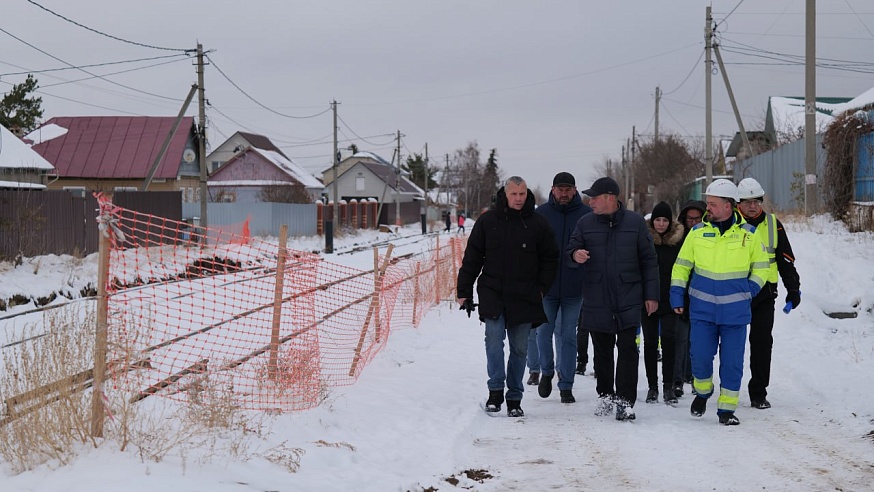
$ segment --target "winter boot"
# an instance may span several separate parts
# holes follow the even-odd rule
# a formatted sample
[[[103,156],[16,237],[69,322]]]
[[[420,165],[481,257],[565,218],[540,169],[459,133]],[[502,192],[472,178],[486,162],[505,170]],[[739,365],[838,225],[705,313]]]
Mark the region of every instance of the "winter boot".
[[[613,395],[607,394],[600,396],[597,401],[594,414],[597,416],[605,416],[609,415],[613,412],[614,406],[613,399]]]
[[[567,390],[560,390],[560,395],[562,404],[563,403],[575,403],[576,401],[571,389]]]
[[[767,409],[771,408],[771,404],[770,403],[767,399],[763,398],[762,399],[752,400],[751,403],[751,407],[758,409]]]
[[[549,375],[543,374],[540,380],[538,387],[538,393],[541,398],[547,398],[550,396],[552,389],[552,380],[555,374]]]
[[[699,417],[703,416],[706,410],[707,399],[703,398],[699,396],[696,396],[692,403],[691,408],[691,412],[692,416]]]
[[[678,400],[671,385],[664,385],[663,389],[664,393],[663,397],[665,404],[673,406],[678,404]]]
[[[718,413],[719,423],[726,426],[739,425],[740,423],[739,419],[736,416],[734,412],[721,412],[723,413]]]
[[[508,417],[523,417],[524,413],[521,407],[521,400],[507,400],[507,413]]]
[[[539,384],[539,373],[535,372],[530,372],[529,379],[528,379],[526,384],[534,386]]]
[[[575,372],[579,375],[585,375],[585,373],[587,368],[587,364],[584,362],[578,362]]]
[[[499,412],[501,408],[501,405],[504,401],[504,394],[503,390],[489,390],[489,397],[485,405],[485,410],[488,412]]]
[[[656,403],[658,399],[659,395],[658,390],[656,386],[650,386],[648,390],[647,395],[645,401],[647,403]]]
[[[683,383],[677,382],[675,382],[674,385],[673,389],[674,395],[678,398],[683,396],[684,394],[684,387]]]
[[[631,407],[628,403],[622,400],[616,402],[616,410],[615,419],[618,421],[628,421],[635,420],[636,416]]]

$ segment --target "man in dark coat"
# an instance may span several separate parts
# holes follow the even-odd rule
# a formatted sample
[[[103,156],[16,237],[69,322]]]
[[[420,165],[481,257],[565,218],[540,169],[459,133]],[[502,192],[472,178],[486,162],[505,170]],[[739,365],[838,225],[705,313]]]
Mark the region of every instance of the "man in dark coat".
[[[591,188],[582,192],[591,197],[590,203],[594,213],[583,216],[579,221],[565,251],[575,262],[583,264],[584,276],[582,322],[581,328],[591,332],[594,350],[594,362],[599,400],[595,415],[605,415],[612,412],[615,402],[616,420],[633,420],[635,415],[632,409],[636,401],[639,356],[635,339],[644,306],[647,315],[654,313],[658,307],[659,291],[658,265],[653,243],[644,218],[638,213],[626,210],[618,198],[619,186],[613,178],[603,177],[595,181]],[[614,375],[614,347],[618,349]]]
[[[497,193],[495,207],[480,215],[470,234],[457,280],[457,300],[463,309],[472,310],[473,286],[476,281],[479,298],[479,318],[485,325],[485,345],[487,360],[489,398],[486,404],[486,411],[497,412],[504,401],[504,389],[505,383],[508,416],[523,416],[521,405],[527,349],[527,338],[531,329],[548,321],[541,300],[553,283],[558,265],[559,253],[551,227],[543,217],[534,213],[534,196],[522,178],[513,175]],[[504,338],[509,340],[510,355],[504,367]]]
[[[538,389],[539,396],[546,398],[551,394],[553,378],[557,370],[559,377],[558,386],[562,403],[572,403],[576,401],[572,391],[574,381],[577,351],[577,340],[576,331],[582,300],[582,267],[568,257],[562,256],[557,277],[542,302],[549,322],[537,327],[535,348],[538,353],[537,359],[541,373]],[[575,177],[567,172],[560,172],[554,178],[548,203],[537,208],[535,212],[547,219],[556,237],[559,248],[563,250],[568,243],[578,220],[593,209],[583,203],[575,185]],[[553,333],[555,337],[556,354],[553,351]],[[529,352],[529,362],[533,359]]]

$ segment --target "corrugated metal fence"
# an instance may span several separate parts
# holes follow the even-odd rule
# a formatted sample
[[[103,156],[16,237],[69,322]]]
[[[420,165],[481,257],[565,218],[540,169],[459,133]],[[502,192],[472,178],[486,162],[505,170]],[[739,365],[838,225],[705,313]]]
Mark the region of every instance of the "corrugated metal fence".
[[[207,203],[208,228],[217,228],[224,226],[233,226],[249,220],[249,230],[252,236],[278,236],[281,225],[288,225],[288,236],[311,236],[317,233],[316,204],[267,203],[266,202],[241,204],[235,203]],[[182,213],[185,218],[200,217],[200,203],[183,203],[182,208]]]
[[[68,191],[52,190],[46,191],[24,190],[0,191],[0,259],[10,259],[18,255],[31,256],[54,254],[86,255],[98,251],[97,202],[93,195],[78,196]],[[180,192],[116,192],[113,196],[113,203],[139,212],[181,221],[181,199]]]

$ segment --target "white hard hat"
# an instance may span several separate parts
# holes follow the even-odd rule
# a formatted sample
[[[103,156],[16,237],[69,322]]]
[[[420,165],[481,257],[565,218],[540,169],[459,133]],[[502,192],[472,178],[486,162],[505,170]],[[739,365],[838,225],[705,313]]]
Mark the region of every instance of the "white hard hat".
[[[725,179],[716,179],[706,189],[704,194],[710,196],[715,196],[725,198],[730,198],[736,202],[739,201],[738,188],[732,181]]]
[[[753,178],[744,178],[738,185],[738,189],[739,199],[743,200],[745,199],[760,198],[764,196],[765,192],[759,182]]]

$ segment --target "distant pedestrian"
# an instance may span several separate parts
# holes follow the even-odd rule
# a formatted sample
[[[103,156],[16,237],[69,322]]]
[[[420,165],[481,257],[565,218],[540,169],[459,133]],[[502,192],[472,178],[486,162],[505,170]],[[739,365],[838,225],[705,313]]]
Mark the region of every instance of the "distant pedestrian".
[[[584,279],[581,327],[591,332],[594,350],[594,363],[599,399],[596,415],[605,415],[612,412],[615,404],[615,420],[633,420],[635,415],[632,409],[636,401],[638,376],[639,356],[635,340],[644,307],[647,315],[653,314],[658,306],[659,290],[657,257],[645,220],[640,214],[627,210],[619,200],[619,186],[611,177],[601,177],[584,194],[591,197],[590,204],[594,213],[585,215],[580,219],[565,251],[575,262],[583,265]],[[614,375],[614,348],[618,350]]]
[[[465,218],[463,213],[459,213],[458,216],[458,226],[457,233],[465,234]]]
[[[541,300],[551,287],[555,277],[559,259],[559,251],[551,228],[546,220],[534,212],[535,198],[522,178],[513,175],[497,193],[495,206],[478,218],[468,239],[457,281],[457,302],[470,313],[473,309],[473,287],[476,282],[479,299],[479,318],[485,325],[485,344],[487,363],[489,397],[484,407],[489,412],[498,412],[505,400],[504,389],[506,383],[507,416],[524,416],[521,405],[527,348],[527,338],[530,330],[548,321]],[[504,339],[509,340],[509,355],[505,366]]]
[[[729,180],[719,179],[712,182],[705,191],[707,210],[702,222],[694,227],[685,240],[672,270],[671,306],[678,315],[684,312],[684,294],[688,290],[690,299],[691,341],[691,360],[696,396],[690,408],[692,416],[701,417],[705,413],[707,401],[714,394],[713,363],[716,353],[720,354],[719,371],[720,392],[717,401],[717,416],[722,425],[738,425],[740,421],[735,414],[738,404],[743,371],[746,336],[746,326],[751,320],[750,301],[758,294],[769,275],[769,262],[762,242],[755,234],[755,228],[745,222],[742,215],[734,208],[738,198],[738,187]]]
[[[801,301],[800,286],[800,277],[794,265],[795,258],[786,232],[782,224],[773,213],[766,213],[762,207],[765,191],[755,178],[745,178],[738,185],[740,199],[738,209],[748,223],[756,227],[756,234],[765,246],[769,257],[769,273],[764,286],[752,301],[749,339],[750,349],[750,364],[751,378],[748,384],[748,391],[752,408],[767,409],[771,407],[771,403],[767,400],[767,388],[769,384],[773,342],[772,334],[774,319],[775,301],[778,295],[777,285],[778,275],[787,290],[785,301],[792,309],[797,308]]]
[[[445,227],[444,232],[451,232],[451,216],[449,211],[445,211],[444,214]]]

